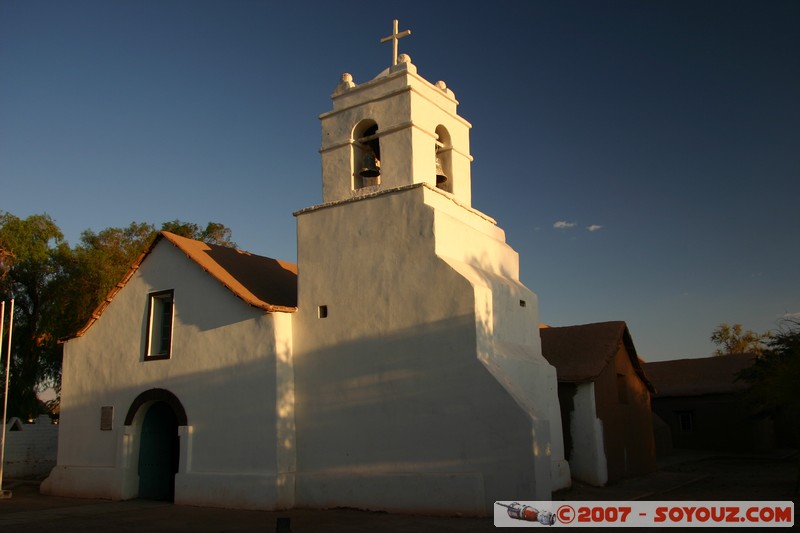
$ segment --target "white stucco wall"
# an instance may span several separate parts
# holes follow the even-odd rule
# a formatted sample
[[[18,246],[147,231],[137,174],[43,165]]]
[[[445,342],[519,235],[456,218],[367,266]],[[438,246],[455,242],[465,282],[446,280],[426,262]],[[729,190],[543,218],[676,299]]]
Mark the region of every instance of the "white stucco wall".
[[[575,479],[597,486],[604,486],[608,480],[608,472],[605,452],[602,421],[597,416],[595,393],[595,384],[591,382],[577,384],[576,394],[573,399],[573,410],[570,415],[570,429],[572,437],[573,448],[570,455],[570,467],[572,475]]]
[[[138,489],[138,441],[143,407],[130,427],[122,425],[133,400],[147,389],[162,388],[176,395],[185,410],[189,426],[181,428],[180,470],[176,477],[175,502],[188,504],[266,509],[291,505],[293,497],[294,444],[293,411],[287,404],[291,397],[291,315],[269,314],[245,304],[165,239],[161,241],[86,334],[65,343],[58,459],[58,465],[43,486],[44,492],[60,495],[125,499],[136,497]],[[174,320],[171,358],[165,360],[143,361],[148,293],[174,288]],[[113,431],[100,431],[100,406],[114,406]],[[276,387],[280,377],[289,380]]]
[[[350,506],[401,511],[485,514],[497,498],[549,499],[553,488],[551,466],[554,434],[560,439],[560,429],[550,427],[552,406],[559,421],[555,371],[541,356],[536,328],[536,298],[515,279],[517,255],[503,242],[503,233],[486,218],[455,203],[452,197],[421,186],[298,213],[299,308],[294,325],[297,431],[297,505],[316,507]],[[327,305],[328,318],[318,318],[318,308]],[[509,369],[521,370],[519,375],[509,375]]]
[[[542,356],[540,338],[538,332],[538,297],[519,281],[519,256],[505,241],[505,234],[491,219],[476,211],[467,209],[435,189],[424,189],[426,202],[435,208],[436,235],[457,237],[436,238],[436,253],[470,282],[474,289],[479,357],[496,378],[525,410],[534,422],[534,431],[538,441],[547,443],[547,448],[540,451],[550,460],[551,469],[549,482],[554,490],[568,487],[571,482],[570,470],[564,455],[561,421],[557,392],[556,370]]]

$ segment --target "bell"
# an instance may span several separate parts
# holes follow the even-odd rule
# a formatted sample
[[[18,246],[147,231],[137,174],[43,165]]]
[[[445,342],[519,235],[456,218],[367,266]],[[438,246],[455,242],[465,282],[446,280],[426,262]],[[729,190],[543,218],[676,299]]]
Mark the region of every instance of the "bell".
[[[380,176],[380,171],[379,167],[372,166],[370,167],[364,167],[359,171],[359,175],[364,178],[372,178]]]
[[[436,183],[437,187],[444,185],[448,180],[448,178],[444,172],[442,164],[440,158],[436,156]]]
[[[380,176],[380,162],[371,150],[365,154],[363,161],[364,167],[359,171],[359,175],[364,178],[375,178]]]

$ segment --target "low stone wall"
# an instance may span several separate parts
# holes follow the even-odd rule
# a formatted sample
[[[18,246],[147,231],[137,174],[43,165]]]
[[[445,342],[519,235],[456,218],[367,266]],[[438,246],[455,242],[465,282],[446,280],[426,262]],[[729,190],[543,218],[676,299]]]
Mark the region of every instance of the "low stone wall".
[[[48,415],[42,415],[32,424],[23,424],[18,418],[13,418],[8,421],[6,429],[4,467],[3,478],[45,478],[56,464],[59,426],[52,424]]]

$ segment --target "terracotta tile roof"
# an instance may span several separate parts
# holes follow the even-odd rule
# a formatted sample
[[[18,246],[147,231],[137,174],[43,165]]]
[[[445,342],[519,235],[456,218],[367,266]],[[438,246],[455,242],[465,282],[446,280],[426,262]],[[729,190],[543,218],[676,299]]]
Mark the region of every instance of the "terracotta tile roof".
[[[597,378],[615,356],[621,344],[625,345],[633,367],[637,374],[652,393],[653,386],[642,368],[625,321],[613,321],[562,327],[550,327],[540,328],[543,356],[557,369],[557,378],[559,382],[577,383],[591,381]]]
[[[145,259],[162,240],[167,241],[182,251],[192,260],[235,295],[250,305],[268,312],[295,312],[297,308],[297,265],[222,246],[213,245],[179,236],[163,230],[137,259],[123,278],[108,294],[105,299],[95,310],[86,325],[74,335],[63,340],[81,336],[93,325],[120,290],[126,285]]]
[[[167,232],[161,232],[162,236],[168,240],[236,295],[250,305],[272,312],[295,312],[297,304],[297,265],[235,249],[222,246],[207,244],[203,242],[186,238]]]
[[[646,363],[645,370],[657,388],[658,393],[655,397],[690,396],[738,392],[747,389],[747,383],[740,381],[736,381],[736,374],[743,369],[752,365],[755,358],[754,354],[736,354],[694,359],[685,359]]]

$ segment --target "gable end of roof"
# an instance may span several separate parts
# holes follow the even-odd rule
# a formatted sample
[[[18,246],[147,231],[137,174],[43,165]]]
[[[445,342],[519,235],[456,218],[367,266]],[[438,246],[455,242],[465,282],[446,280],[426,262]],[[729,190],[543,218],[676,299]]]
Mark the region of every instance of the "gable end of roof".
[[[183,252],[189,259],[240,299],[249,305],[269,313],[279,312],[292,313],[297,311],[297,268],[295,264],[277,260],[226,247],[209,244],[162,231],[153,240],[137,258],[120,281],[110,290],[102,302],[97,306],[84,326],[73,335],[60,339],[61,343],[84,335],[89,328],[99,319],[116,296],[127,284],[138,270],[143,262],[161,241],[166,239],[169,243]]]
[[[625,347],[634,371],[651,393],[656,392],[641,365],[630,333],[624,321],[604,322],[562,327],[548,327],[539,329],[544,357],[556,368],[558,380],[562,382],[582,383],[595,380],[612,361],[621,346]]]

